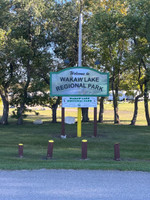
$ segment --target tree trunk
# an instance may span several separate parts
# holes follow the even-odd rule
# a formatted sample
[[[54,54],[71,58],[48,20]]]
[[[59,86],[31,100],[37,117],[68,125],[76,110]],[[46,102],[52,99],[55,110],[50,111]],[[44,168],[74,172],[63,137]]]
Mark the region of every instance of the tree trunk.
[[[116,95],[113,90],[113,99],[114,113],[114,124],[119,124],[120,122],[118,110],[118,91],[116,91]]]
[[[53,104],[52,107],[52,123],[57,123],[57,112],[58,104]]]
[[[88,108],[82,108],[82,122],[88,122],[89,121],[88,112]]]
[[[0,125],[1,124],[5,125],[8,124],[8,119],[9,109],[9,105],[8,96],[7,95],[3,95],[1,94],[2,99],[3,103],[3,113],[2,117],[0,121]]]
[[[115,69],[113,66],[113,71],[112,82],[111,86],[112,85],[113,102],[114,112],[114,124],[118,124],[120,123],[118,111],[118,94],[119,80],[119,70],[117,74],[118,74],[118,78],[116,80],[115,73]]]
[[[120,124],[120,121],[118,111],[118,106],[116,107],[114,107],[114,124]]]
[[[18,116],[17,125],[22,125],[23,123],[23,116],[24,108],[25,108],[23,104],[19,106],[21,107],[18,108],[17,114]]]
[[[103,123],[103,119],[104,109],[104,97],[101,97],[100,101],[100,105],[99,118],[98,122]]]
[[[138,111],[138,102],[139,98],[143,96],[143,94],[141,94],[135,97],[134,106],[134,112],[133,117],[131,121],[131,124],[129,125],[135,125],[137,117]]]
[[[147,122],[147,125],[150,126],[150,119],[149,114],[148,101],[148,92],[147,81],[145,81],[144,86],[145,84],[144,95],[144,100],[145,114]]]
[[[60,103],[60,97],[58,97],[56,101],[57,102],[53,104],[52,107],[52,123],[57,123],[57,110],[58,106]]]

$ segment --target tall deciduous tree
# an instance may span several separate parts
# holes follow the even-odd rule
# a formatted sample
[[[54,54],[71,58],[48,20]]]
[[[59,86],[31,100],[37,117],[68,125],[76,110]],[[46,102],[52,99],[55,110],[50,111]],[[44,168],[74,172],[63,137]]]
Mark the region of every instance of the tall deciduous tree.
[[[15,69],[14,65],[13,64],[13,60],[11,54],[11,42],[10,37],[11,29],[9,26],[12,20],[11,17],[10,9],[11,7],[11,2],[7,0],[3,0],[1,1],[0,2],[0,14],[1,12],[0,19],[0,94],[2,99],[3,105],[3,113],[2,117],[0,121],[1,124],[6,124],[8,123],[9,105],[9,97],[8,92],[9,94],[9,88],[12,83],[13,79],[13,73]]]
[[[125,54],[128,49],[128,41],[124,39],[123,27],[122,20],[123,18],[126,14],[126,5],[121,2],[123,1],[119,0],[117,1],[105,1],[99,2],[99,6],[92,18],[91,24],[93,32],[91,40],[93,47],[99,56],[99,58],[101,61],[101,65],[103,65],[103,71],[108,71],[110,74],[110,87],[112,91],[113,95],[114,117],[114,123],[120,123],[119,115],[118,110],[118,100],[119,94],[120,78],[122,74],[127,68],[124,61],[125,61]]]
[[[127,14],[127,15],[124,21],[127,33],[129,37],[132,42],[132,47],[131,45],[132,52],[137,60],[140,67],[144,73],[143,84],[144,82],[144,98],[145,114],[148,126],[150,123],[149,109],[148,102],[148,94],[150,78],[149,73],[150,75],[150,19],[150,4],[148,0],[142,0],[144,1],[137,0],[135,1],[131,0],[129,1],[130,5]]]
[[[47,67],[48,68],[50,64],[42,69],[43,64],[42,61],[45,59],[51,63],[51,54],[49,49],[50,47],[49,35],[48,33],[49,15],[50,10],[52,13],[52,5],[53,1],[37,0],[28,0],[26,1],[14,0],[11,12],[13,13],[13,21],[11,37],[14,42],[14,49],[16,57],[15,61],[18,68],[16,75],[16,83],[13,88],[13,99],[12,104],[17,105],[17,112],[13,114],[15,114],[18,119],[18,124],[23,124],[23,115],[26,109],[26,106],[32,104],[32,100],[31,95],[28,94],[33,91],[30,90],[38,70],[38,73],[41,68],[41,75],[43,70]],[[42,78],[39,75],[39,85]]]
[[[92,66],[94,62],[93,61],[93,51],[89,44],[88,39],[90,32],[88,32],[88,20],[90,16],[88,10],[88,8],[87,1],[77,1],[74,0],[70,1],[64,1],[62,2],[60,1],[56,4],[54,12],[54,16],[53,21],[54,19],[55,28],[52,34],[53,39],[54,43],[54,52],[56,57],[62,61],[62,66],[63,68],[77,66],[78,64],[78,47],[79,33],[78,35],[79,27],[79,19],[80,7],[82,3],[82,7],[83,17],[84,18],[83,22],[82,49],[82,65],[85,66]],[[82,117],[83,115],[82,121],[88,121],[88,108],[86,109],[82,109]],[[63,65],[64,60],[69,62],[67,62]]]

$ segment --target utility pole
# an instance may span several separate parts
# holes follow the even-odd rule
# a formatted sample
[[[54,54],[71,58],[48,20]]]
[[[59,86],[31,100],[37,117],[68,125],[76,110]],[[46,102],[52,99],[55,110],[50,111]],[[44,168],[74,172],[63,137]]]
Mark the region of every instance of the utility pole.
[[[78,50],[78,67],[81,67],[82,65],[82,25],[83,21],[82,10],[82,0],[80,0],[80,7],[79,22],[79,35]],[[81,124],[81,120],[82,108],[78,108],[78,115],[77,119],[78,117],[77,128],[77,137],[81,137],[82,135],[81,130],[82,132]]]
[[[79,22],[79,35],[78,50],[78,66],[81,67],[82,65],[82,25],[83,21],[82,8],[82,0],[80,0],[80,7]]]

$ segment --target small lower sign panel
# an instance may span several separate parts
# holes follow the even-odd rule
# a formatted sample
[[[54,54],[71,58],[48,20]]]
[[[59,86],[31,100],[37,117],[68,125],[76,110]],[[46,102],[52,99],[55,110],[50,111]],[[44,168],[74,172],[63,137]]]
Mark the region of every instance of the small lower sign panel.
[[[97,107],[97,97],[62,97],[62,107],[82,107],[80,108],[89,107]]]

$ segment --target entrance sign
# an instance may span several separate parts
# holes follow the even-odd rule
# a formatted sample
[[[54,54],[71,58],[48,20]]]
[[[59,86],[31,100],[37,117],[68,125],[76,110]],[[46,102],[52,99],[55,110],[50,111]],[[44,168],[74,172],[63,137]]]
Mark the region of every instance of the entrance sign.
[[[97,107],[97,97],[62,97],[62,107],[78,107],[82,108],[87,107]]]
[[[74,67],[70,68],[67,68],[58,72],[50,72],[50,96],[109,96],[109,74],[107,73],[102,73],[98,71],[91,68],[85,67]]]

